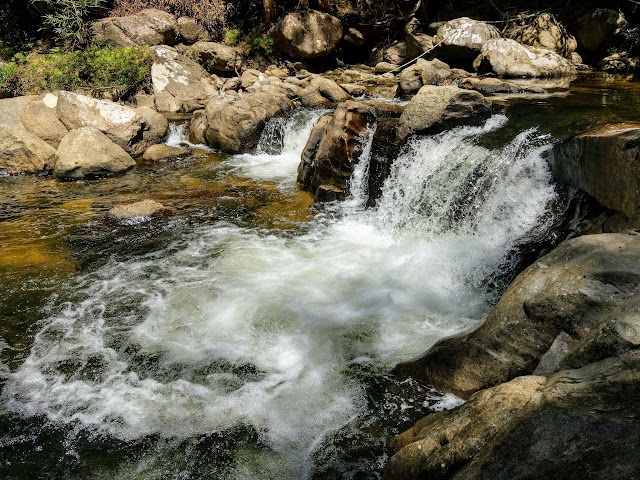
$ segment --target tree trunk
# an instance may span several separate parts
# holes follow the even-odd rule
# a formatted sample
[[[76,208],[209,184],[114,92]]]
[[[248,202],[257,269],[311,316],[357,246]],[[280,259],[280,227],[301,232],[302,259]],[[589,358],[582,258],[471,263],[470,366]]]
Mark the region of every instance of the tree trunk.
[[[272,24],[275,13],[275,7],[274,0],[263,0],[264,14],[264,23],[267,28]]]

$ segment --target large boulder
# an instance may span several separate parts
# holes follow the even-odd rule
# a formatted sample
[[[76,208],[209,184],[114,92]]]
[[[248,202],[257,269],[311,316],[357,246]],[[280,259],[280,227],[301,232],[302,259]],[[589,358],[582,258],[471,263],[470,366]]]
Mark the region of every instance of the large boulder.
[[[368,128],[373,125],[377,118],[397,117],[402,109],[387,103],[375,101],[354,101],[350,100],[339,104],[334,112],[321,117],[312,130],[304,150],[298,170],[298,182],[302,188],[314,194],[316,201],[343,199],[349,191],[349,181],[355,165],[360,158],[364,147],[371,132]]]
[[[402,70],[399,76],[398,88],[396,94],[399,96],[413,96],[423,85],[436,85],[441,84],[452,75],[452,70],[449,65],[436,59],[430,61],[420,58],[412,65]]]
[[[176,45],[179,33],[176,18],[171,14],[157,9],[147,9],[133,15],[122,17],[111,17],[99,20],[92,24],[92,30],[94,41],[99,44],[109,44],[118,46],[165,45]]]
[[[333,53],[342,38],[343,28],[341,21],[335,17],[325,13],[313,10],[288,13],[275,25],[271,34],[276,47],[281,51],[293,58],[307,59],[327,56]]]
[[[406,53],[407,59],[410,60],[415,58],[432,49],[434,46],[433,36],[422,33],[414,32],[410,32],[405,35]]]
[[[137,113],[135,109],[107,100],[101,100],[86,96],[64,91],[58,93],[57,116],[67,129],[72,130],[83,127],[94,127],[108,136],[111,140],[124,149],[133,154],[141,153],[138,143],[142,136],[145,128],[145,122],[142,116]]]
[[[547,157],[555,179],[559,182],[581,190],[594,197],[601,204],[613,210],[620,212],[633,219],[640,217],[640,125],[628,124],[610,124],[582,134],[555,146]]]
[[[604,8],[598,8],[589,14],[585,14],[578,19],[577,24],[576,36],[578,41],[579,51],[589,56],[594,56],[602,58],[607,51],[615,45],[618,36],[627,28],[628,24],[623,14],[616,10]]]
[[[301,90],[299,94],[302,104],[308,108],[319,108],[317,107],[334,108],[339,103],[351,99],[351,97],[342,87],[332,80],[319,76],[314,76],[306,87]]]
[[[190,45],[200,41],[210,41],[210,36],[207,31],[203,26],[196,22],[196,20],[190,17],[181,17],[177,19],[177,25],[180,36],[184,43]]]
[[[47,143],[19,126],[0,125],[0,172],[11,174],[28,173],[32,173],[44,171],[52,169],[55,161],[55,156],[56,150]]]
[[[155,97],[156,107],[159,112],[175,113],[180,112],[190,112],[204,107],[210,98],[216,94],[218,89],[221,85],[218,79],[208,75],[201,65],[171,48],[161,46],[154,49],[156,58],[151,69],[151,79]]]
[[[57,111],[58,96],[52,93],[48,93],[42,97],[31,102],[20,114],[20,121],[25,128],[30,132],[46,142],[54,148],[57,148],[61,140],[69,130],[58,118]]]
[[[619,319],[627,312],[636,312],[638,303],[636,294],[640,289],[640,236],[624,234],[599,234],[579,237],[565,242],[532,265],[516,278],[480,327],[473,331],[439,341],[419,359],[397,366],[397,373],[420,379],[439,388],[466,396],[478,391],[535,371],[545,355],[555,357],[554,366],[560,366],[567,357],[581,352],[594,351],[594,341],[601,341],[595,351],[612,348],[602,333],[604,327],[609,334],[618,331],[623,336],[614,342],[619,347],[631,348],[640,341],[627,327],[610,326],[614,309]],[[549,371],[549,361],[544,361],[545,369]],[[637,329],[640,317],[634,316]],[[573,341],[566,341],[567,334]]]
[[[206,42],[200,41],[191,46],[192,51],[202,66],[209,71],[226,72],[234,72],[240,70],[242,66],[242,55],[238,49],[230,46],[215,42]]]
[[[554,77],[573,74],[576,70],[571,61],[552,51],[523,45],[511,39],[496,39],[487,41],[473,64],[474,69],[480,74],[489,73],[494,73],[501,77]]]
[[[484,22],[473,20],[467,17],[462,17],[445,23],[438,28],[437,34],[433,39],[434,45],[438,45],[433,51],[433,56],[441,59],[451,65],[463,68],[468,68],[480,52],[485,43],[493,39],[501,38],[500,32],[494,27]]]
[[[135,162],[128,153],[98,129],[94,127],[81,127],[69,132],[62,140],[57,151],[54,173],[56,177],[64,179],[77,179],[98,177],[123,172],[135,166]]]
[[[547,13],[543,13],[531,19],[528,15],[517,16],[510,28],[505,33],[506,37],[517,41],[521,44],[553,51],[561,55],[566,58],[571,58],[571,54],[576,51],[577,45],[575,37],[568,32],[561,22],[560,22],[551,14]]]
[[[268,87],[258,91],[246,94],[240,97],[225,97],[212,99],[207,105],[204,111],[204,115],[206,119],[206,130],[204,130],[204,139],[210,147],[219,149],[229,153],[239,153],[244,152],[256,146],[266,123],[272,117],[283,114],[293,108],[294,103],[290,97],[290,92],[284,88]],[[202,133],[202,117],[198,116],[192,125],[192,133],[195,137],[196,130]]]
[[[27,130],[20,121],[21,113],[33,102],[39,98],[34,96],[0,99],[0,172],[14,174],[45,171],[52,169],[55,159],[55,149],[38,137]]]
[[[144,119],[144,128],[142,134],[142,139],[136,144],[135,153],[138,154],[145,150],[150,146],[160,143],[168,132],[169,126],[169,122],[165,115],[158,113],[154,108],[142,106],[135,109],[138,114]]]
[[[640,398],[640,351],[636,350],[597,362],[580,369],[561,371],[547,378],[542,376],[526,376],[478,393],[465,404],[453,410],[431,414],[420,421],[411,429],[395,438],[392,443],[399,451],[391,458],[383,478],[409,480],[426,478],[464,480],[504,480],[532,478],[569,478],[595,480],[604,478],[633,479],[639,477],[638,446],[640,442],[640,414],[636,406]]]
[[[440,87],[429,85],[424,85],[406,106],[400,118],[399,125],[399,133],[404,136],[413,133],[424,133],[437,132],[456,125],[477,123],[489,117],[491,112],[491,102],[478,92],[466,90],[453,86]]]
[[[471,77],[462,80],[457,84],[461,88],[478,91],[479,92],[486,96],[505,94],[534,94],[536,95],[543,94],[549,93],[541,87],[521,85],[517,85],[513,83],[490,77],[484,78]]]

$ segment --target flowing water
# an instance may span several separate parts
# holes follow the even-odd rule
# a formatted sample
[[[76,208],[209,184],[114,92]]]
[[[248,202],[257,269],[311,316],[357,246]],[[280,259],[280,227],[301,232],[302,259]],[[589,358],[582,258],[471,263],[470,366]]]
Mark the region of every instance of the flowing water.
[[[385,439],[429,411],[456,406],[461,400],[413,382],[396,380],[388,374],[395,364],[418,355],[440,338],[474,326],[487,314],[518,262],[518,248],[550,227],[555,190],[543,155],[552,139],[532,128],[506,137],[499,147],[483,147],[483,139],[506,129],[507,117],[496,115],[479,127],[458,128],[438,135],[413,139],[401,152],[376,207],[365,210],[369,144],[354,172],[350,200],[308,210],[308,198],[295,190],[296,167],[309,132],[322,112],[301,111],[268,124],[256,154],[219,158],[207,150],[180,165],[147,167],[129,178],[66,185],[65,196],[82,195],[76,189],[94,188],[98,199],[104,182],[112,182],[108,193],[57,232],[31,235],[37,245],[52,238],[71,252],[60,260],[66,266],[51,288],[36,289],[32,297],[14,296],[12,306],[37,297],[39,302],[21,322],[39,320],[21,337],[3,329],[9,341],[0,341],[0,381],[4,379],[0,411],[0,475],[4,478],[223,478],[227,479],[377,478],[386,458]],[[106,223],[101,214],[116,199],[154,194],[173,188],[160,199],[186,214],[170,220],[125,226]],[[167,143],[185,144],[184,131],[174,126]],[[17,211],[3,219],[14,227],[26,213]],[[1,260],[17,285],[21,277]]]

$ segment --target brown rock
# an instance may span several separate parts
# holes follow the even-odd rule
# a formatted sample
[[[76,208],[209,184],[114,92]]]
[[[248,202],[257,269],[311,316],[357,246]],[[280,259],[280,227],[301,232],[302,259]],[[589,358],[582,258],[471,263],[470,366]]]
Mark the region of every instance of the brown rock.
[[[336,48],[342,37],[343,29],[342,24],[339,19],[328,14],[313,10],[288,13],[276,24],[271,34],[277,48],[293,58],[315,58],[330,55]]]
[[[20,120],[23,126],[30,132],[46,142],[54,148],[57,148],[61,140],[66,134],[68,130],[63,123],[59,120],[56,110],[58,98],[56,94],[48,93],[43,98],[32,101],[20,114]]]
[[[134,15],[122,17],[111,17],[99,20],[92,24],[92,30],[95,42],[101,44],[110,44],[118,46],[155,45],[176,45],[178,38],[178,27],[175,17],[169,13],[154,9],[146,9]]]
[[[109,216],[115,219],[120,220],[149,219],[155,217],[163,216],[172,212],[171,209],[154,200],[149,199],[129,204],[116,206],[109,211]]]
[[[191,153],[189,149],[171,146],[164,144],[159,144],[148,147],[143,156],[143,160],[154,162],[164,161],[178,157],[188,155]]]

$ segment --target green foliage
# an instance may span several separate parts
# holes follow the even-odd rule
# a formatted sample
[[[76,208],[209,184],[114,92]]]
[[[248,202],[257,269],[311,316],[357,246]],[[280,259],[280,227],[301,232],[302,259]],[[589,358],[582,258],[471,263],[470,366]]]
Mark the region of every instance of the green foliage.
[[[240,39],[241,33],[240,29],[236,28],[232,29],[224,28],[224,41],[227,45],[234,46],[238,44]]]
[[[87,44],[90,39],[90,20],[103,6],[104,0],[30,0],[36,7],[40,4],[45,4],[45,12],[43,16],[43,22],[46,27],[50,28],[54,35],[62,41],[67,47],[74,47]]]
[[[93,46],[84,51],[62,52],[54,50],[46,54],[33,53],[28,55],[20,54],[15,55],[13,61],[0,66],[0,89],[8,90],[18,95],[36,94],[43,91],[60,89],[73,90],[81,88],[118,89],[132,92],[139,88],[149,78],[152,61],[152,52],[146,47],[109,47],[101,48]]]
[[[261,33],[259,29],[254,29],[249,33],[245,39],[245,41],[249,46],[251,50],[256,49],[260,49],[269,56],[272,52],[273,54],[274,44],[273,39],[269,36],[267,34]]]

